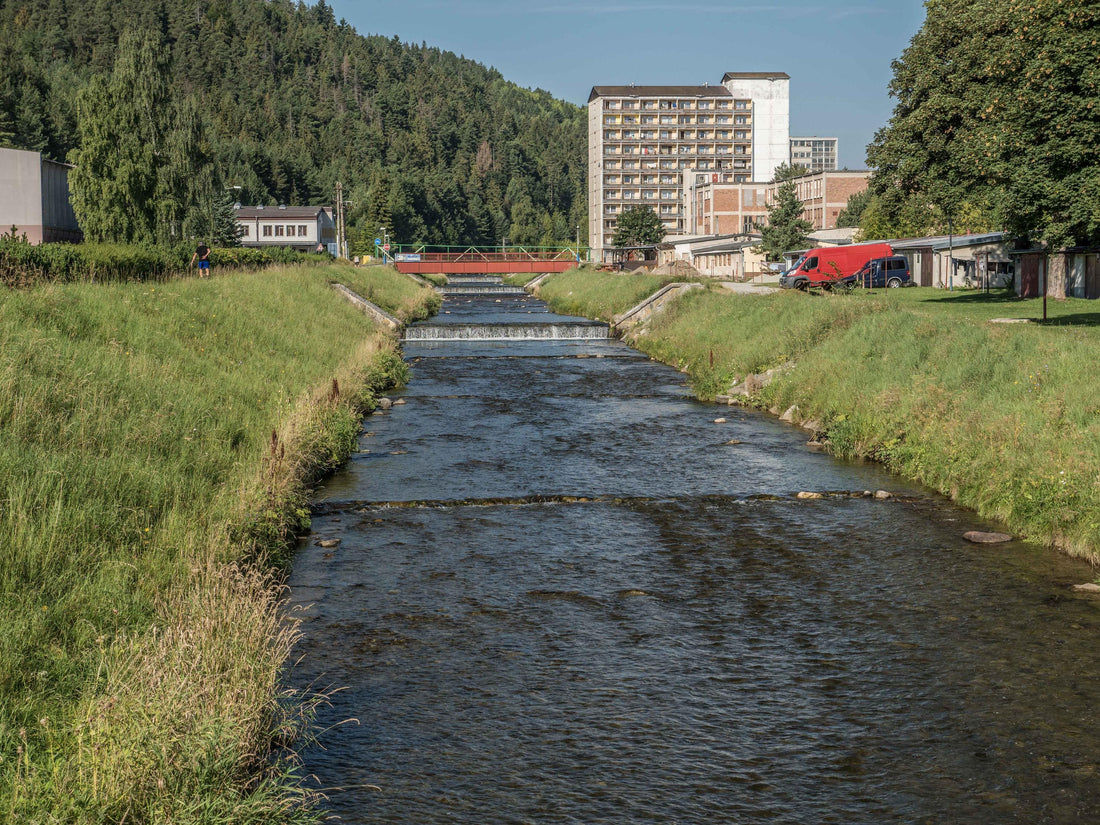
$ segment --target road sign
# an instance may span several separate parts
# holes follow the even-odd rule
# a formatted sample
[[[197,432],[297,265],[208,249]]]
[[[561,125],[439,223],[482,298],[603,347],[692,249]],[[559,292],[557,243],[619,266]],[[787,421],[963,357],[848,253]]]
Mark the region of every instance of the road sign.
[[[374,241],[374,245],[379,246],[383,243],[381,238],[375,238]]]
[[[382,247],[384,251],[390,251],[390,244],[387,243]]]

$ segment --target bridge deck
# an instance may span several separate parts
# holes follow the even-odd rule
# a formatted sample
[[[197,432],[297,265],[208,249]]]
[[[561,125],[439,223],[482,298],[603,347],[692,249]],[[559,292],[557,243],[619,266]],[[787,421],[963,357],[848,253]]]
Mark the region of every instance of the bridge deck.
[[[562,272],[578,266],[579,257],[574,250],[517,250],[502,252],[490,252],[475,250],[456,252],[439,252],[423,251],[408,253],[397,253],[394,257],[395,267],[401,272],[417,274],[431,273],[450,274],[492,274]]]

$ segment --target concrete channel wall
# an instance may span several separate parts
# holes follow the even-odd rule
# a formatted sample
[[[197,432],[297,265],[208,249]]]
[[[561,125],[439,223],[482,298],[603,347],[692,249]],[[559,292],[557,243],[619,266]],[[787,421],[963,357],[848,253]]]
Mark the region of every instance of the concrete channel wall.
[[[342,284],[333,284],[333,288],[341,294],[350,302],[365,313],[395,332],[401,330],[403,326],[402,322],[394,316],[356,293]]]
[[[665,308],[667,304],[688,291],[703,288],[701,283],[673,283],[667,285],[632,308],[612,319],[612,329],[617,333],[621,333],[647,321]]]

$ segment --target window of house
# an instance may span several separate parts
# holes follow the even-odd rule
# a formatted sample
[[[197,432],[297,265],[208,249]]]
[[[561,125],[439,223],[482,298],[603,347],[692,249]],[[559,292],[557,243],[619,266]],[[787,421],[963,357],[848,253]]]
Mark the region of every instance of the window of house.
[[[306,237],[308,234],[308,225],[298,225],[298,233],[297,233],[299,237]]]
[[[264,237],[272,237],[272,225],[264,225],[262,228],[262,233]]]
[[[275,237],[284,237],[284,225],[277,225],[273,228],[275,228]]]
[[[248,237],[250,234],[250,227],[247,225],[240,225],[239,237]]]

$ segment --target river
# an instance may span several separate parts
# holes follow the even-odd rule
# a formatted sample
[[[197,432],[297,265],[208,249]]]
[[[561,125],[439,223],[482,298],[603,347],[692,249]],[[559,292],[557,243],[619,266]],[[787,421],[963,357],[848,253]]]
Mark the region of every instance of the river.
[[[290,685],[335,691],[320,712],[320,745],[303,752],[303,771],[344,823],[1073,823],[1100,820],[1099,605],[1070,586],[1094,577],[1089,566],[1023,542],[977,546],[961,538],[966,530],[996,527],[873,464],[840,462],[807,444],[805,433],[765,415],[695,402],[678,372],[650,360],[580,320],[553,317],[542,303],[512,290],[451,290],[438,317],[415,327],[404,347],[413,377],[398,406],[365,419],[359,453],[318,493],[311,534],[295,556],[290,593],[304,631]]]

